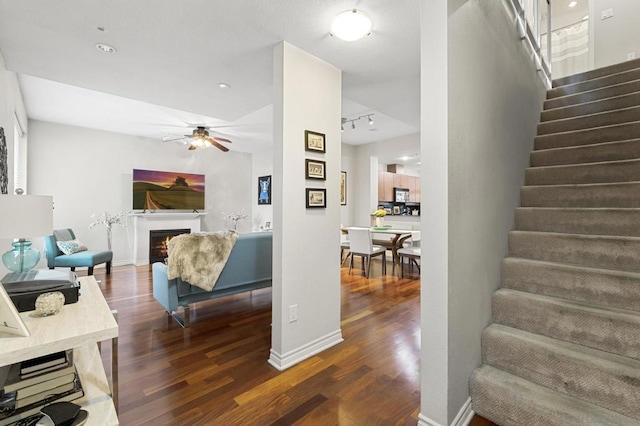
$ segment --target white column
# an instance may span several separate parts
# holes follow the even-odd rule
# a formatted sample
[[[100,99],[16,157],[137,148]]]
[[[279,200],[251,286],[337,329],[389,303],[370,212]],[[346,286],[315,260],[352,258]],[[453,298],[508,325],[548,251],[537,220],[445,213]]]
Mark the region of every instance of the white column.
[[[448,288],[449,282],[448,261],[448,106],[447,1],[433,1],[421,0],[421,11],[421,186],[422,190],[421,217],[422,240],[429,243],[422,245],[421,290],[421,409],[419,417],[419,425],[450,425],[448,411],[448,374],[449,370],[448,351],[449,322],[448,317]]]
[[[341,159],[341,70],[283,41],[274,48],[274,150],[272,195],[274,224],[273,247],[273,275],[272,346],[269,363],[282,370],[342,341],[340,325],[340,274],[339,270],[340,204],[339,191]],[[325,161],[326,181],[305,179],[305,159]],[[305,130],[325,134],[326,153],[305,151]],[[326,208],[306,209],[306,188],[326,189]],[[292,322],[291,311],[296,310],[297,319]]]

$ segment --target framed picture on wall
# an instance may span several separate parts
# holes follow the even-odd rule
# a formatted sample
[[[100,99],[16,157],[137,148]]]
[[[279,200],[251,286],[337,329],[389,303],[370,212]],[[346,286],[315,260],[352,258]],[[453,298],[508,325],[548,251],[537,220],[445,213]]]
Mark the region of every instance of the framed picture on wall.
[[[262,176],[258,178],[258,205],[271,205],[271,175],[268,176]]]
[[[347,205],[347,172],[343,171],[341,172],[340,189],[340,204],[343,205]]]
[[[306,188],[306,208],[326,208],[326,189],[316,188]]]
[[[8,152],[4,133],[4,129],[0,126],[0,194],[8,194]]]
[[[314,131],[305,130],[305,150],[308,151],[319,152],[324,153],[326,152],[325,147],[325,135],[321,133],[313,132]]]
[[[324,161],[316,160],[305,159],[305,177],[308,179],[313,179],[326,180],[325,167],[326,163]]]

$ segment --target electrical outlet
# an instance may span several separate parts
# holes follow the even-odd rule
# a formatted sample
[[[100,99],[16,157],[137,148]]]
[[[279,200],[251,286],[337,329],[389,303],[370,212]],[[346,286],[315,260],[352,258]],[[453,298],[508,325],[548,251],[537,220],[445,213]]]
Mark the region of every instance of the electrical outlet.
[[[627,54],[627,60],[631,60],[636,58],[636,56],[635,52],[631,52]]]
[[[290,308],[289,323],[294,322],[298,320],[298,305],[296,304],[290,306]]]
[[[604,20],[613,17],[613,9],[611,8],[609,9],[608,9],[601,11],[601,20]]]

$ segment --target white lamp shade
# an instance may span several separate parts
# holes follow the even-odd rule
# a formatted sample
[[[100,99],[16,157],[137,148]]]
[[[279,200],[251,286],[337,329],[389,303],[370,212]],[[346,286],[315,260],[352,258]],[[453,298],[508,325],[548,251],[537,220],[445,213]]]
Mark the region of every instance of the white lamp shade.
[[[19,195],[0,195],[0,238],[9,239],[35,237],[40,237],[52,234],[53,226],[53,198],[49,196]]]
[[[331,28],[331,33],[337,37],[345,41],[354,41],[359,39],[370,33],[372,28],[372,22],[367,15],[355,9],[351,9],[341,13],[333,20]]]

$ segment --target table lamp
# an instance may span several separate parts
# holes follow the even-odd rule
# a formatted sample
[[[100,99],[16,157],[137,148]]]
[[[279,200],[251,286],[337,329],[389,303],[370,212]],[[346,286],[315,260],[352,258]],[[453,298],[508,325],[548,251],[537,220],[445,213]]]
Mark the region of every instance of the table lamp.
[[[40,252],[30,247],[32,243],[27,238],[51,235],[53,227],[53,198],[49,196],[17,195],[8,195],[2,194],[0,198],[0,239],[19,239],[12,243],[13,249],[3,254],[2,259],[4,265],[13,272],[26,272],[33,268],[40,261]]]

